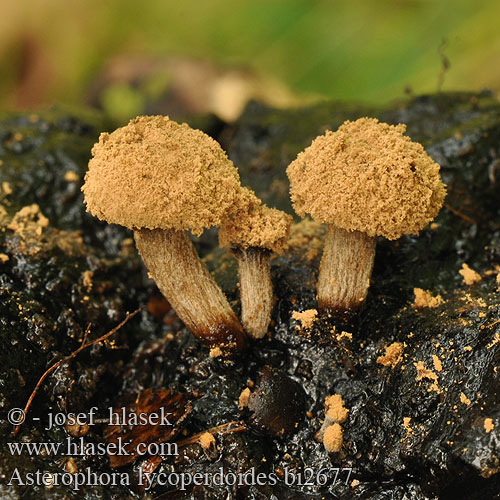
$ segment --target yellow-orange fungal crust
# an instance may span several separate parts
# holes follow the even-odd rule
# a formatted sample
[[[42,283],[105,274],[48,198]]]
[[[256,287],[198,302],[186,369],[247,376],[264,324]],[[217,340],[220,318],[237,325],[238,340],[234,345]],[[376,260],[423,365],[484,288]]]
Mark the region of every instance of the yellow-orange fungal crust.
[[[202,433],[199,438],[199,442],[203,450],[207,451],[208,450],[213,446],[215,446],[216,442],[215,438],[211,433],[207,431]]]
[[[387,367],[389,366],[394,368],[402,361],[403,357],[403,351],[404,345],[400,342],[395,342],[385,347],[385,355],[377,357],[377,363]]]
[[[249,188],[243,188],[240,198],[235,204],[236,210],[233,208],[230,215],[225,219],[219,231],[219,242],[222,247],[230,248],[234,246],[243,250],[253,247],[271,250],[277,253],[282,253],[287,245],[291,224],[293,220],[292,216],[277,209],[270,208],[261,204],[261,202]]]
[[[134,229],[163,229],[190,230],[199,235],[206,228],[219,225],[226,212],[232,205],[241,188],[238,171],[217,142],[202,132],[191,128],[185,124],[179,124],[164,116],[140,116],[130,121],[128,125],[108,134],[104,132],[94,146],[83,188],[87,209],[98,218]]]
[[[380,235],[392,240],[400,237],[404,234],[416,234],[438,214],[447,192],[439,174],[440,168],[425,151],[422,145],[403,135],[406,129],[404,124],[392,126],[371,118],[362,118],[353,122],[347,121],[335,132],[329,131],[318,137],[289,165],[287,172],[291,186],[291,196],[295,211],[303,217],[307,212],[316,220],[350,231],[360,231],[372,236]]]

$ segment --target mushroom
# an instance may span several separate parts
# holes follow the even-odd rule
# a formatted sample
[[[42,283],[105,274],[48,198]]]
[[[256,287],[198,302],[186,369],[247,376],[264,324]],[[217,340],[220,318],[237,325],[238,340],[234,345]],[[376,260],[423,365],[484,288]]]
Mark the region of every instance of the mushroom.
[[[316,220],[327,224],[327,234],[321,263],[317,289],[318,305],[320,309],[347,312],[360,306],[366,298],[375,255],[376,235],[383,236],[392,241],[406,234],[416,234],[437,215],[442,205],[446,192],[439,173],[440,167],[427,154],[422,146],[403,135],[407,127],[402,124],[392,126],[371,118],[362,118],[352,122],[347,121],[335,132],[328,131],[314,140],[288,167],[287,172],[291,186],[291,196],[295,211],[303,218],[307,212]]]
[[[337,453],[341,450],[343,443],[343,430],[341,426],[336,422],[335,424],[328,426],[325,431],[323,437],[323,444],[327,453]]]
[[[282,253],[288,238],[292,220],[291,216],[279,210],[268,207],[261,202],[249,188],[243,188],[239,199],[228,216],[223,222],[219,231],[219,241],[221,246],[227,248],[238,259],[238,270],[240,278],[241,318],[246,332],[252,337],[257,339],[262,338],[266,335],[271,318],[273,303],[273,290],[270,267],[271,252]]]
[[[339,394],[335,394],[325,398],[325,418],[321,428],[316,435],[316,439],[323,439],[325,433],[328,428],[335,424],[341,424],[346,421],[350,410],[346,408],[342,396]]]
[[[137,247],[153,279],[185,325],[205,344],[213,348],[218,347],[225,353],[242,350],[248,343],[240,323],[224,295],[200,259],[187,233],[188,229],[199,236],[205,228],[218,225],[241,191],[239,176],[237,170],[217,142],[202,132],[160,116],[143,116],[131,120],[129,124],[109,134],[103,133],[94,147],[83,187],[87,209],[100,219],[133,229]]]

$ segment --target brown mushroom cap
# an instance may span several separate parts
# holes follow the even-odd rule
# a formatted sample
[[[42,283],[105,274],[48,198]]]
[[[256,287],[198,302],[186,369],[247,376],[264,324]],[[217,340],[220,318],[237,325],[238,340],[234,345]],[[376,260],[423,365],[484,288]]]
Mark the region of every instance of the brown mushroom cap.
[[[277,209],[270,208],[261,204],[261,202],[249,188],[243,188],[241,194],[232,211],[219,230],[219,241],[221,246],[228,248],[234,246],[244,250],[253,247],[271,250],[277,253],[282,253],[288,240],[291,223],[293,218],[289,215]]]
[[[392,126],[371,118],[362,118],[353,122],[347,121],[335,132],[328,131],[325,135],[320,136],[290,164],[287,170],[291,186],[291,195],[295,210],[302,217],[308,212],[314,219],[350,231],[360,231],[372,236],[380,235],[395,240],[405,234],[416,234],[437,215],[442,205],[446,191],[439,174],[440,166],[433,161],[420,144],[403,135],[406,129],[405,125]]]
[[[164,116],[142,116],[131,120],[129,124],[109,134],[103,132],[92,150],[93,157],[90,161],[83,188],[87,209],[101,219],[131,228],[190,230],[199,235],[205,228],[220,224],[222,217],[231,206],[240,190],[240,180],[237,170],[217,142],[202,132],[191,128],[185,124],[179,124]]]

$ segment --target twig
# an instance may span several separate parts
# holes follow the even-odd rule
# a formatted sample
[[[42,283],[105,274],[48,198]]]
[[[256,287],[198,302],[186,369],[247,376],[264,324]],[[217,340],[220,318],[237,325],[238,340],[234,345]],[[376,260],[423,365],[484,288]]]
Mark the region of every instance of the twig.
[[[200,432],[189,437],[177,443],[178,447],[183,447],[187,445],[195,443],[199,440],[200,436],[206,432],[213,434],[217,434],[222,435],[237,432],[242,432],[247,430],[246,424],[242,421],[232,421],[209,429],[205,431]]]
[[[476,221],[467,215],[454,208],[450,205],[444,202],[443,206],[448,209],[454,214],[471,224],[476,224]]]
[[[500,323],[500,319],[495,321],[494,322],[484,326],[486,327],[484,328],[490,328]]]
[[[438,48],[438,54],[440,58],[441,62],[441,69],[438,78],[437,92],[440,93],[442,89],[444,82],[446,74],[450,67],[450,61],[446,55],[445,52],[448,46],[448,39],[444,38]]]
[[[102,342],[122,328],[125,324],[142,310],[144,306],[142,306],[132,313],[128,314],[124,320],[110,331],[97,339],[87,342],[90,331],[91,324],[89,324],[85,332],[81,346],[68,356],[57,362],[45,371],[39,380],[29,398],[24,409],[24,415],[25,417],[40,387],[49,374],[78,355],[83,350],[97,343]],[[16,436],[25,420],[24,418],[23,422],[19,423],[14,431],[13,435]]]

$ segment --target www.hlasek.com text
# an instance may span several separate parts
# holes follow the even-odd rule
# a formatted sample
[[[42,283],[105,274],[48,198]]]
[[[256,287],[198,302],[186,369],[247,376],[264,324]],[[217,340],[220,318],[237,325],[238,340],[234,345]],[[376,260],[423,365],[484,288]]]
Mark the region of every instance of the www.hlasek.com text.
[[[11,455],[19,456],[26,453],[30,456],[66,456],[77,457],[100,456],[142,456],[146,455],[173,456],[178,456],[179,452],[177,443],[166,442],[160,443],[155,442],[149,443],[140,442],[133,448],[127,448],[133,441],[124,441],[122,437],[118,437],[116,442],[97,442],[97,443],[86,441],[81,437],[77,440],[67,437],[63,442],[11,442],[7,443]]]

